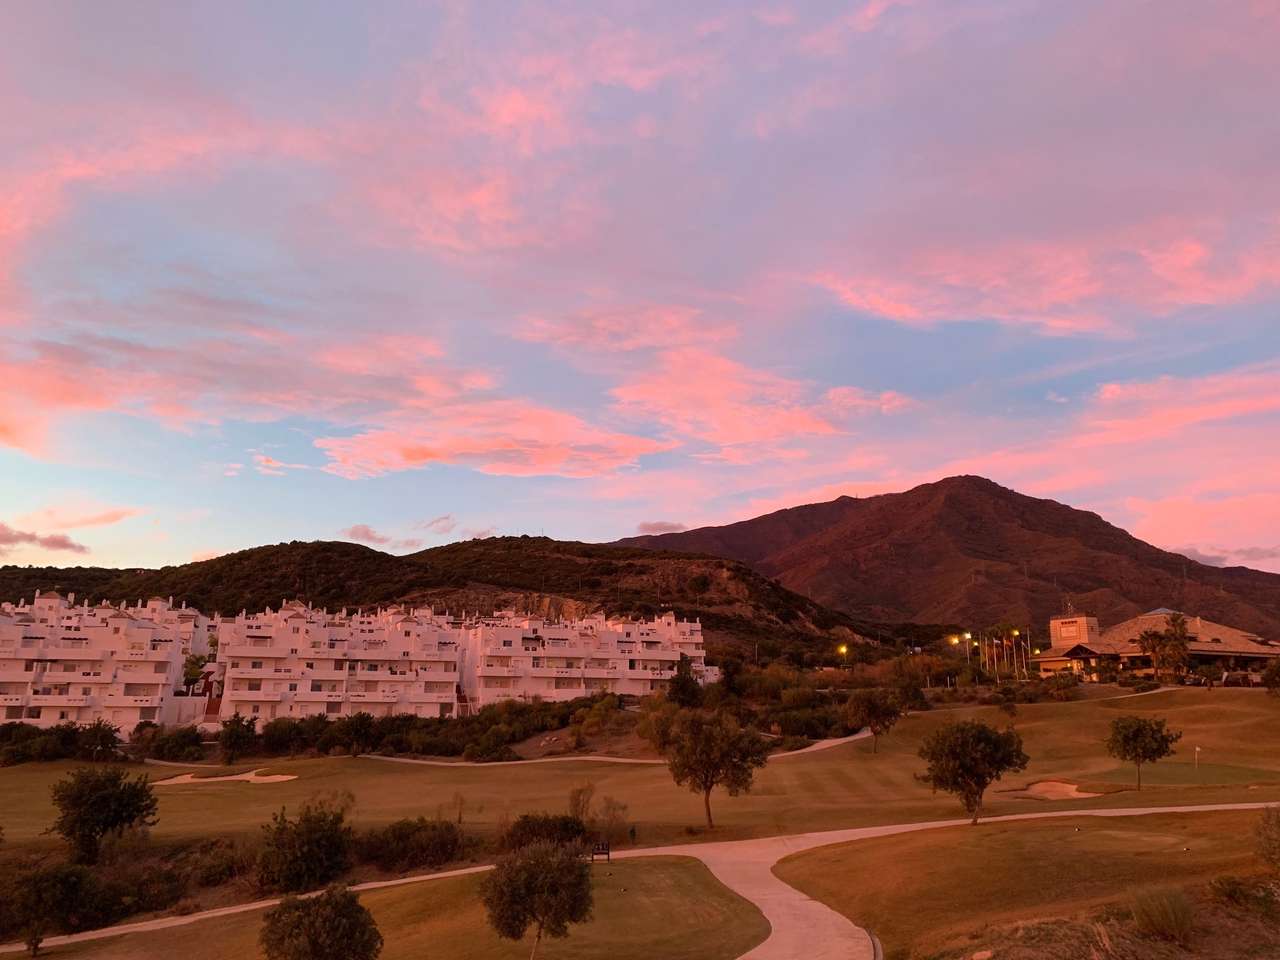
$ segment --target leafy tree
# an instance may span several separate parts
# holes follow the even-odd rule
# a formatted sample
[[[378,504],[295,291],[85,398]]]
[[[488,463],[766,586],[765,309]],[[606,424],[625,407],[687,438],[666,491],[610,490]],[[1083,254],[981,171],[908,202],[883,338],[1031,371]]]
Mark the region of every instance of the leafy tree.
[[[345,821],[346,804],[321,800],[304,804],[295,820],[289,820],[283,807],[263,829],[264,837],[258,860],[258,884],[265,890],[296,892],[315,889],[335,879],[350,867],[353,842],[353,830]]]
[[[18,878],[12,889],[8,905],[13,924],[21,935],[30,956],[37,956],[43,941],[49,933],[66,929],[73,925],[78,904],[85,899],[85,891],[92,881],[92,875],[86,867],[65,864],[34,868]]]
[[[693,708],[701,705],[704,692],[692,672],[692,662],[688,656],[682,653],[676,667],[676,672],[667,689],[667,698],[672,702],[683,708]]]
[[[1280,658],[1272,659],[1263,673],[1262,680],[1269,694],[1276,696],[1280,696]]]
[[[590,920],[593,904],[591,872],[580,848],[544,842],[538,842],[504,857],[482,883],[482,898],[487,910],[490,924],[500,937],[516,941],[522,940],[531,926],[535,931],[530,958],[534,960],[542,937],[562,938],[568,935],[570,925]]]
[[[237,712],[222,722],[219,737],[219,741],[222,753],[223,763],[232,764],[241,756],[251,751],[257,742],[256,717],[245,717]]]
[[[714,827],[711,810],[711,794],[716,786],[723,786],[731,797],[751,789],[755,769],[765,766],[769,750],[768,744],[754,729],[742,727],[732,715],[724,711],[709,715],[696,711],[685,711],[676,717],[671,730],[672,740],[667,752],[669,770],[676,784],[689,787],[692,792],[702,793],[708,829]]]
[[[138,825],[153,826],[159,803],[147,778],[143,773],[132,779],[122,768],[79,768],[52,786],[52,801],[60,813],[51,830],[61,835],[72,848],[73,859],[78,863],[96,863],[102,838],[110,833],[118,835],[128,828]]]
[[[1141,791],[1141,769],[1143,764],[1156,762],[1174,753],[1174,745],[1182,736],[1181,732],[1166,730],[1166,721],[1130,715],[1114,718],[1106,744],[1109,754],[1118,759],[1135,764],[1137,775],[1137,788]]]
[[[880,736],[889,732],[902,716],[903,711],[896,697],[883,690],[875,689],[858,691],[849,699],[846,710],[846,719],[850,727],[867,728],[873,736],[873,753],[878,752],[878,740]]]
[[[1145,631],[1138,637],[1138,648],[1151,659],[1157,681],[1163,676],[1176,678],[1185,670],[1189,662],[1189,644],[1190,636],[1186,619],[1182,614],[1175,613],[1168,615],[1166,630],[1160,631],[1150,629]]]
[[[1007,773],[1020,771],[1026,768],[1029,758],[1023,750],[1022,738],[1014,730],[1000,731],[980,721],[960,721],[947,724],[931,733],[920,748],[919,755],[927,764],[927,771],[917,778],[934,788],[956,795],[971,818],[971,822],[976,825],[986,789]]]
[[[522,814],[506,831],[502,839],[503,846],[509,850],[516,850],[536,843],[547,842],[559,845],[575,845],[585,842],[588,832],[584,820],[574,815],[562,815],[543,813]]]
[[[117,758],[121,741],[118,727],[102,719],[98,719],[79,728],[77,732],[76,743],[77,756],[84,761],[112,760]]]
[[[266,912],[259,941],[268,960],[374,960],[382,951],[383,939],[371,914],[359,901],[357,895],[343,886],[335,885],[316,896],[307,898],[287,897],[277,906]]]
[[[187,693],[190,694],[191,690],[201,679],[204,667],[210,660],[209,656],[197,654],[188,654],[184,660],[182,680]]]

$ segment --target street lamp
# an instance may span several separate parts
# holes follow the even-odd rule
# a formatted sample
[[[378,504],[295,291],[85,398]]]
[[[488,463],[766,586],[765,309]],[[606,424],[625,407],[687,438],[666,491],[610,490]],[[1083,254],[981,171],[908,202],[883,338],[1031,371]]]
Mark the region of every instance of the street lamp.
[[[840,644],[836,651],[842,656],[842,664],[847,665],[847,658],[848,648],[847,644]]]

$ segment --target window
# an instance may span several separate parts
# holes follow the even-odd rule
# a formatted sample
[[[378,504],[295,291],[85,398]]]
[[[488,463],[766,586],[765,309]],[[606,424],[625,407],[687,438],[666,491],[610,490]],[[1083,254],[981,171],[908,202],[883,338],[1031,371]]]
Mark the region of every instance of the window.
[[[250,666],[251,669],[262,669],[263,661],[251,661]]]
[[[261,691],[262,687],[262,681],[259,679],[248,681],[247,689],[250,691]]]
[[[288,683],[288,692],[297,692],[297,683]]]

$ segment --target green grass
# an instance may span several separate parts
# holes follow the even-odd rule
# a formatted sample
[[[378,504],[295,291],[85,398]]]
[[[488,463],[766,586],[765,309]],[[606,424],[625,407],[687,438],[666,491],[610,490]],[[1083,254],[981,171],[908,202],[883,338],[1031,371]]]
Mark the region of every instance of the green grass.
[[[770,926],[756,908],[721,885],[699,861],[685,858],[663,857],[594,865],[595,905],[593,921],[573,929],[568,939],[547,941],[538,953],[547,960],[733,960],[765,939]],[[380,960],[421,960],[428,957],[461,960],[524,960],[532,943],[503,941],[490,931],[478,893],[480,876],[465,876],[363,893],[360,900],[372,911],[386,943]],[[51,958],[93,958],[97,960],[151,960],[158,957],[182,956],[182,960],[246,960],[262,956],[256,944],[263,913],[256,912],[201,921],[191,925],[41,951]]]
[[[1015,922],[1068,917],[1096,911],[1109,903],[1127,907],[1136,892],[1202,882],[1223,874],[1256,871],[1252,832],[1258,813],[1231,813],[1158,815],[1119,819],[1077,818],[1051,821],[993,824],[925,831],[828,847],[786,858],[774,870],[780,878],[878,934],[890,957],[923,957],[963,948],[967,957],[986,927]]]
[[[949,797],[935,795],[913,778],[923,767],[915,752],[926,733],[951,720],[974,716],[1004,727],[1009,721],[993,707],[967,707],[927,713],[906,719],[882,741],[876,756],[867,741],[772,762],[759,773],[753,793],[731,799],[718,790],[713,799],[717,830],[689,836],[684,829],[702,824],[701,798],[672,784],[665,767],[573,762],[521,766],[439,767],[391,763],[369,758],[322,758],[237,765],[236,771],[262,765],[268,772],[297,774],[298,780],[278,784],[218,783],[158,788],[161,815],[153,834],[161,838],[252,834],[283,805],[293,808],[315,794],[348,790],[355,796],[354,820],[360,825],[382,824],[403,816],[432,815],[460,793],[466,798],[465,826],[473,832],[491,832],[499,821],[533,810],[563,811],[570,787],[593,782],[597,798],[610,794],[628,804],[642,845],[708,839],[729,839],[958,816],[960,807]],[[999,783],[989,794],[985,814],[1096,807],[1280,800],[1280,701],[1259,691],[1182,689],[1127,700],[1021,705],[1015,724],[1033,761],[1025,772]],[[1046,802],[1012,798],[999,792],[1038,780],[1059,778],[1112,790],[1132,782],[1132,771],[1108,757],[1102,745],[1110,720],[1126,712],[1165,718],[1185,734],[1175,758],[1144,768],[1144,791],[1123,790],[1090,800]],[[0,769],[0,821],[9,847],[35,843],[54,818],[48,787],[75,765],[55,762]],[[148,774],[159,780],[183,772],[182,768],[147,767]],[[1203,747],[1198,776],[1189,763],[1194,745]]]

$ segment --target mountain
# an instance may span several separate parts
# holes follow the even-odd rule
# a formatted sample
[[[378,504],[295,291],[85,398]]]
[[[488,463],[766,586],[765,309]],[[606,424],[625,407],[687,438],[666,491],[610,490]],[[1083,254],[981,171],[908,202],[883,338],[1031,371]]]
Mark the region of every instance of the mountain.
[[[174,597],[207,612],[235,613],[279,605],[283,599],[296,597],[333,609],[402,602],[484,612],[507,608],[552,615],[577,615],[600,610],[610,614],[648,616],[669,608],[680,616],[701,618],[712,652],[734,651],[769,658],[787,651],[797,655],[857,639],[859,623],[788,590],[741,563],[716,557],[615,546],[556,541],[545,537],[496,537],[451,544],[400,557],[356,544],[341,542],[290,542],[244,550],[205,561],[154,569],[69,568],[0,566],[0,600],[30,599],[36,590],[55,589],[92,600],[133,601],[153,596]]]
[[[1241,567],[1218,568],[1151,546],[1094,514],[1050,500],[1028,497],[980,477],[962,476],[924,485],[905,492],[798,506],[737,523],[619,541],[620,545],[708,554],[738,560],[819,603],[864,620],[951,623],[979,627],[1005,621],[1043,631],[1047,620],[1071,602],[1077,611],[1097,616],[1104,626],[1158,607],[1171,607],[1280,640],[1280,576]]]

